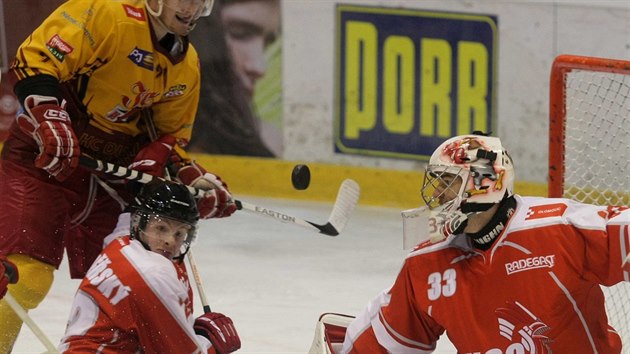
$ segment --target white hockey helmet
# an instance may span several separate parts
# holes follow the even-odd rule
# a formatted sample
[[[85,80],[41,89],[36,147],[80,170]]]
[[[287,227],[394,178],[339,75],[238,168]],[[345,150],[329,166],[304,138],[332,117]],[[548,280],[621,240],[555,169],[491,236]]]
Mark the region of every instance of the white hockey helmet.
[[[508,153],[503,147],[499,138],[482,135],[469,134],[451,138],[442,143],[433,153],[427,166],[421,191],[421,195],[425,203],[430,209],[445,208],[452,211],[459,210],[465,214],[484,211],[505,198],[513,195],[513,191],[515,175],[512,161]]]

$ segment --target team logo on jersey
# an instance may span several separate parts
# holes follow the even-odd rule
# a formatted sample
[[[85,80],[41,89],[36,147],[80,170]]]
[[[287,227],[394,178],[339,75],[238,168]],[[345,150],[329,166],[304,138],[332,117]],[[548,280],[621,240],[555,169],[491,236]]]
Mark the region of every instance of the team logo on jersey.
[[[128,17],[133,18],[139,21],[146,21],[146,17],[143,9],[134,7],[126,4],[121,5],[123,6],[125,13]]]
[[[477,350],[465,354],[513,354],[517,353],[522,354],[552,354],[551,343],[554,341],[545,335],[551,328],[524,306],[518,302],[507,302],[505,307],[497,308],[495,312],[498,322],[498,329],[499,335],[505,338],[509,342],[502,348],[498,347],[485,350]]]
[[[136,82],[131,88],[132,97],[123,95],[121,104],[119,104],[113,109],[106,114],[106,118],[115,123],[126,122],[136,113],[143,108],[152,106],[154,104],[155,98],[159,96],[159,93],[153,92],[147,89],[142,82]]]
[[[622,206],[609,206],[606,211],[602,211],[598,212],[598,215],[604,219],[610,219],[615,217],[620,214],[624,211],[628,209],[630,207]]]
[[[498,308],[495,312],[498,319],[499,334],[511,342],[512,353],[521,353],[552,354],[550,346],[552,340],[543,334],[551,329],[530,311],[517,301],[513,303],[507,303],[506,307]],[[520,350],[517,350],[513,345],[521,345]]]
[[[65,56],[73,51],[73,47],[63,40],[61,38],[57,33],[46,43],[46,46],[49,51],[55,58],[61,62],[64,62]]]
[[[555,255],[548,255],[546,256],[542,256],[530,257],[521,259],[511,262],[505,264],[505,267],[507,275],[510,275],[514,273],[535,269],[542,268],[553,268],[555,264]]]
[[[177,85],[170,87],[164,95],[165,98],[170,98],[179,96],[183,95],[185,90],[186,90],[186,85],[184,84],[177,84]]]
[[[127,57],[136,65],[142,68],[153,71],[154,67],[154,57],[153,53],[139,48],[135,47]]]
[[[567,208],[567,205],[562,203],[557,203],[553,204],[536,206],[530,206],[526,214],[525,220],[528,220],[545,218],[562,216]]]

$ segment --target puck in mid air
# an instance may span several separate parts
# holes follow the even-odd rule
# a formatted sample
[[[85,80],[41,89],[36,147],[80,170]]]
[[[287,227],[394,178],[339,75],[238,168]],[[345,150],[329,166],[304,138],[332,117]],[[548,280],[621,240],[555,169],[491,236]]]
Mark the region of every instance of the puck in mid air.
[[[296,165],[293,169],[291,178],[292,182],[294,188],[298,190],[303,190],[307,189],[310,183],[310,171],[307,165]]]

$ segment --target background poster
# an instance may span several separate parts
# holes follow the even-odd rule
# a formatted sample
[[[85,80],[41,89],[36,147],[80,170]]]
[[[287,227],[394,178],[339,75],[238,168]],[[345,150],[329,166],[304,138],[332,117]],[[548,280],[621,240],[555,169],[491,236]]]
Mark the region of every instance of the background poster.
[[[495,101],[497,16],[344,5],[338,5],[336,10],[337,22],[337,71],[335,139],[335,150],[342,153],[426,160],[442,141],[451,136],[471,133],[476,130],[487,132],[494,131]]]
[[[202,85],[199,109],[189,150],[203,153],[268,157],[281,156],[283,150],[282,121],[282,78],[281,73],[280,0],[216,0],[212,15],[200,20],[191,35],[191,40],[199,53],[201,64]]]

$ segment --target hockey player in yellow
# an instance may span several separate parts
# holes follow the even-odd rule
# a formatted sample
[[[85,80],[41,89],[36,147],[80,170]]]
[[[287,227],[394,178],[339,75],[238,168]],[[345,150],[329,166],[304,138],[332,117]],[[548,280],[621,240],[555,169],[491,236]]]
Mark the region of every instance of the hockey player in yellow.
[[[8,290],[25,309],[34,309],[44,299],[52,283],[54,270],[59,267],[66,249],[72,278],[81,278],[102,249],[102,237],[113,230],[118,216],[130,194],[121,181],[95,174],[79,165],[79,156],[83,154],[157,175],[163,174],[163,164],[158,163],[164,154],[171,154],[175,165],[175,175],[183,183],[211,191],[198,204],[201,217],[227,217],[236,210],[227,186],[218,178],[191,160],[184,151],[190,137],[199,99],[200,76],[198,56],[187,37],[198,19],[210,13],[213,0],[68,0],[57,9],[20,45],[9,74],[18,78],[14,90],[23,108],[11,128],[0,157],[0,254],[16,265],[20,273],[19,282],[9,285]],[[21,322],[4,302],[0,302],[0,353],[9,352],[20,330]],[[148,126],[153,124],[159,136],[157,141],[151,142]]]

